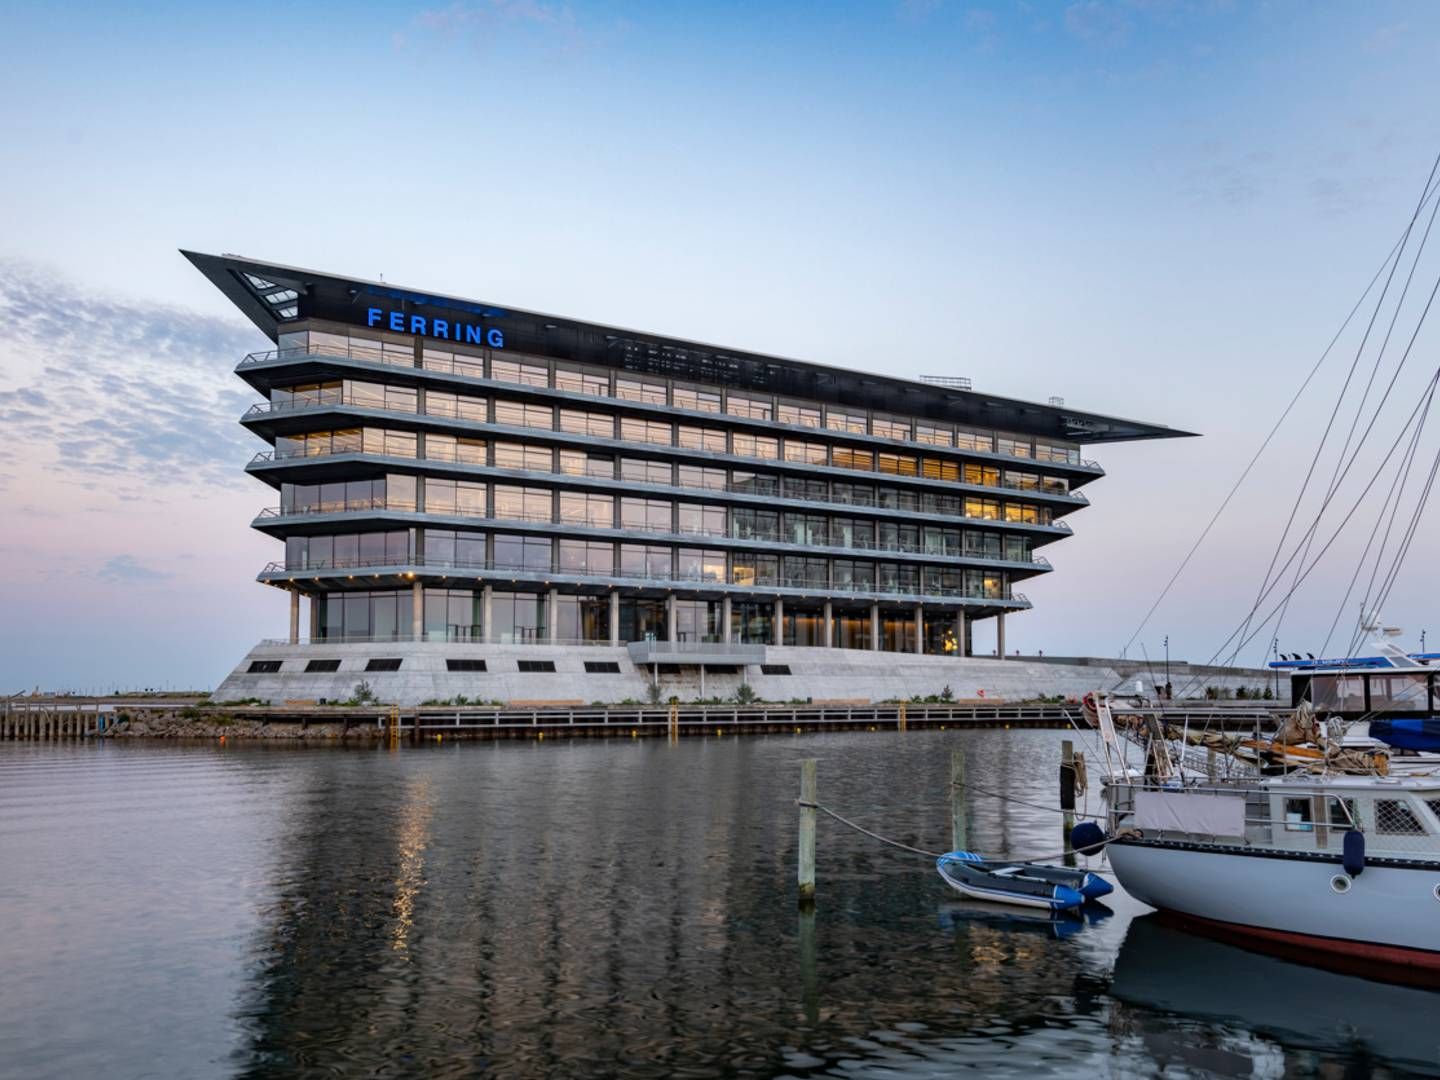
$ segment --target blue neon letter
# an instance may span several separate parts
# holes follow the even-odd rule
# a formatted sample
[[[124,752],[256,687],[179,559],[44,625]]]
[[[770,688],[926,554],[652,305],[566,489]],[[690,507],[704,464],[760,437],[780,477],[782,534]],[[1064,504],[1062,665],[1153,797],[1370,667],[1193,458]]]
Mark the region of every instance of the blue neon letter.
[[[503,332],[498,328],[492,328],[487,331],[486,336],[487,343],[490,347],[499,348],[504,348]]]
[[[390,312],[389,325],[390,330],[397,332],[404,332],[404,317],[402,313],[398,312]]]
[[[372,307],[368,309],[367,316],[368,321],[367,324],[370,327],[374,327],[381,318],[382,314],[381,309]]]
[[[437,337],[449,339],[449,334],[448,330],[449,326],[448,321],[437,319],[433,321],[432,331],[432,335]]]

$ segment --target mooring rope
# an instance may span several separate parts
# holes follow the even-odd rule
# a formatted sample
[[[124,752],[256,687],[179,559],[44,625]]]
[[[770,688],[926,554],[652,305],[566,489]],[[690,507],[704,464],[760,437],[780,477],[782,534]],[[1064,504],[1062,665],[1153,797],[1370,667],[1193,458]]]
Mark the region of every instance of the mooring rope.
[[[822,804],[805,800],[797,800],[798,806],[817,810],[836,820],[850,828],[889,846],[912,853],[938,859],[949,853],[924,850],[886,837],[865,828]],[[1081,852],[1063,850],[1057,853],[1026,857],[1015,857],[1004,859],[985,859],[988,862],[1037,863],[1048,862]],[[1083,854],[1096,854],[1111,838],[1107,838],[1088,847]]]

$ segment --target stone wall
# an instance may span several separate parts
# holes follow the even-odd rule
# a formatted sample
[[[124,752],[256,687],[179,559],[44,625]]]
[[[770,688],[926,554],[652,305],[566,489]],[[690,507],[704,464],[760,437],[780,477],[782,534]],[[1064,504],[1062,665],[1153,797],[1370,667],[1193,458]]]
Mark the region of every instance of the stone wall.
[[[587,704],[649,701],[657,680],[659,700],[731,699],[746,684],[761,700],[875,702],[943,694],[947,687],[955,700],[1020,701],[1048,697],[1078,698],[1091,690],[1133,689],[1134,682],[1103,662],[1090,664],[1052,663],[1042,659],[965,658],[822,648],[765,647],[765,666],[787,666],[790,674],[765,674],[759,664],[746,665],[739,672],[703,674],[697,665],[658,671],[636,666],[625,647],[505,645],[423,642],[399,642],[382,644],[292,645],[263,644],[254,648],[213,694],[215,702],[257,699],[273,704],[339,702],[351,699],[362,682],[383,702],[408,706],[463,697],[472,703],[539,704]],[[485,672],[449,671],[447,660],[485,660]],[[371,671],[366,668],[373,659],[399,659],[399,671]],[[248,669],[256,662],[280,661],[280,672],[251,674]],[[340,661],[335,672],[306,672],[312,660]],[[554,671],[519,671],[520,661],[553,663]],[[1236,671],[1234,685],[1261,685],[1254,673]],[[617,673],[587,672],[586,663],[613,662]],[[1203,686],[1195,686],[1193,696],[1203,696]]]

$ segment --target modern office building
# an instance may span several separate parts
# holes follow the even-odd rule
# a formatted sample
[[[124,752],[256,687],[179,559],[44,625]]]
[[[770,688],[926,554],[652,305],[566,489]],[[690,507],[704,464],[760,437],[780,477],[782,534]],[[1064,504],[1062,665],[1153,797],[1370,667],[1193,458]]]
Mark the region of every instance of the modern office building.
[[[289,638],[258,645],[220,690],[235,697],[342,698],[363,677],[388,701],[465,696],[588,701],[629,695],[646,681],[708,679],[711,693],[788,670],[784,698],[837,689],[848,696],[888,697],[895,678],[964,685],[954,661],[970,656],[972,623],[993,618],[1002,654],[1006,613],[1028,608],[1023,582],[1051,570],[1042,549],[1071,535],[1069,516],[1089,503],[1081,489],[1104,471],[1081,453],[1086,444],[1184,435],[1169,428],[972,391],[962,379],[922,381],[828,367],[234,257],[184,253],[276,346],[243,358],[236,371],[261,397],[241,421],[266,444],[246,468],[274,493],[252,525],[276,539],[276,556],[258,580],[290,594]]]

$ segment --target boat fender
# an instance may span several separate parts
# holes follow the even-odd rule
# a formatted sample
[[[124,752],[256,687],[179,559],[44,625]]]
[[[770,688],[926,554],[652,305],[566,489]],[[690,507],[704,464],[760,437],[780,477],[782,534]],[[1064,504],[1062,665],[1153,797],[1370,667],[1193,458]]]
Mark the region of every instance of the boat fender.
[[[1071,846],[1074,850],[1082,854],[1093,854],[1101,848],[1108,840],[1104,830],[1096,823],[1092,821],[1084,821],[1075,826],[1070,833]]]
[[[1358,877],[1363,871],[1365,863],[1365,845],[1364,834],[1357,830],[1349,830],[1344,835],[1343,844],[1342,865],[1348,875],[1353,878]]]

